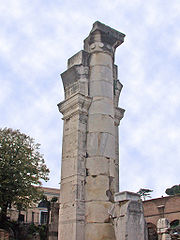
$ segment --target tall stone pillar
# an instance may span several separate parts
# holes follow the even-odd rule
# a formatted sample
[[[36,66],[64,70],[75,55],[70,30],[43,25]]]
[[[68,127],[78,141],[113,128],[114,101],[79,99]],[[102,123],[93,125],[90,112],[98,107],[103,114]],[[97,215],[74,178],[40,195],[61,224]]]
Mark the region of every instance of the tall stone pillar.
[[[63,138],[61,172],[60,208],[59,215],[59,221],[58,240],[84,240],[85,218],[85,200],[84,193],[85,195],[84,187],[86,176],[85,158],[86,156],[86,143],[88,111],[91,101],[91,99],[88,95],[88,80],[89,68],[87,64],[88,53],[81,51],[70,59],[68,62],[68,70],[61,75],[63,82],[65,93],[65,100],[58,105],[60,111],[63,115],[64,124],[63,129]]]
[[[99,22],[95,22],[89,35],[84,42],[84,50],[78,53],[68,60],[68,70],[61,74],[65,92],[65,100],[58,105],[60,111],[63,115],[64,124],[63,139],[62,165],[61,170],[61,182],[60,205],[59,232],[58,240],[114,240],[115,238],[113,226],[109,221],[108,209],[112,206],[114,192],[119,191],[119,156],[118,127],[120,119],[123,117],[124,110],[117,107],[119,96],[122,86],[117,78],[117,68],[114,64],[114,55],[116,47],[123,43],[125,35]]]

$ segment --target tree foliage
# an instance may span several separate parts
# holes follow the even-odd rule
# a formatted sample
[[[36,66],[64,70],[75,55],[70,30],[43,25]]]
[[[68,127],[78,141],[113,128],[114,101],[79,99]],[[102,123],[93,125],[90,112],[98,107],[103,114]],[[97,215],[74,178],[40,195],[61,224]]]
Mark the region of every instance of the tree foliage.
[[[26,208],[30,206],[40,198],[41,193],[37,187],[42,185],[41,180],[48,180],[49,169],[46,167],[43,156],[39,153],[39,149],[40,145],[35,143],[34,139],[22,133],[18,130],[13,130],[9,128],[0,129],[0,203],[1,213],[6,215],[7,208],[13,205],[19,209]]]
[[[151,198],[151,194],[149,193],[153,192],[153,190],[141,188],[137,193],[138,193],[143,200],[146,200],[147,196],[149,198]]]
[[[175,195],[180,194],[180,185],[175,185],[170,188],[167,188],[165,192],[167,195]]]

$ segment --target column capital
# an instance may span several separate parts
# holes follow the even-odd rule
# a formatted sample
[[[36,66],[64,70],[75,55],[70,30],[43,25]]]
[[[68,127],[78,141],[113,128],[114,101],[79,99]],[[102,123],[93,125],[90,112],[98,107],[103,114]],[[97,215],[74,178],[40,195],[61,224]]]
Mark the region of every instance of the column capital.
[[[63,115],[63,120],[69,118],[73,115],[80,113],[83,114],[88,115],[88,110],[90,106],[92,99],[90,97],[83,95],[79,93],[77,93],[66,100],[59,103],[58,106],[59,110]]]
[[[107,52],[113,55],[115,51],[116,48],[124,42],[124,40],[125,34],[122,33],[98,21],[96,21],[93,25],[93,27],[89,35],[84,41],[84,47],[85,51],[92,53],[92,52],[101,51]]]

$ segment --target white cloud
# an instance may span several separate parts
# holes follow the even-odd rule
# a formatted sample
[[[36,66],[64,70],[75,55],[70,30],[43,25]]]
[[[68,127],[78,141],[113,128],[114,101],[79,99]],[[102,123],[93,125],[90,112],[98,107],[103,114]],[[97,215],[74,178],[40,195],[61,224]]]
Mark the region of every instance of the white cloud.
[[[59,74],[66,70],[67,59],[78,51],[82,49],[84,39],[88,34],[94,21],[99,20],[126,34],[125,42],[118,49],[116,55],[116,62],[119,68],[119,78],[124,86],[120,100],[120,106],[127,109],[120,128],[121,177],[120,181],[122,189],[137,190],[141,187],[154,188],[154,196],[162,195],[164,189],[179,182],[179,169],[178,164],[180,153],[178,144],[180,135],[179,116],[180,103],[179,66],[180,52],[178,23],[180,19],[179,15],[180,7],[180,0],[174,0],[173,2],[152,0],[151,2],[125,0],[119,1],[81,1],[49,1],[45,2],[40,0],[29,3],[25,0],[1,1],[0,8],[1,15],[0,44],[0,63],[1,67],[0,84],[0,104],[2,117],[0,121],[1,125],[18,128],[36,138],[42,145],[42,150],[52,171],[51,181],[45,185],[58,187],[60,171],[60,160],[62,128],[61,116],[55,104],[63,100],[63,87]]]

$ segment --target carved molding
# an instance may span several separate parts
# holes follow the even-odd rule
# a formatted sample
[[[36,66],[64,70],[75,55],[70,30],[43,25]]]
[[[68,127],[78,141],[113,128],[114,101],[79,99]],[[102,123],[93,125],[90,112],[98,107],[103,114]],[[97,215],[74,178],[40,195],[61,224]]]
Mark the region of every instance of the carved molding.
[[[76,114],[83,114],[88,115],[88,111],[92,100],[93,99],[89,97],[81,94],[82,93],[77,93],[66,100],[58,104],[59,111],[63,114],[63,120],[71,117]]]
[[[102,51],[112,54],[110,55],[114,55],[115,49],[124,42],[124,38],[125,36],[124,34],[113,29],[108,26],[97,21],[93,24],[93,27],[89,35],[84,41],[84,47],[85,51],[92,53],[93,52],[98,51]]]

